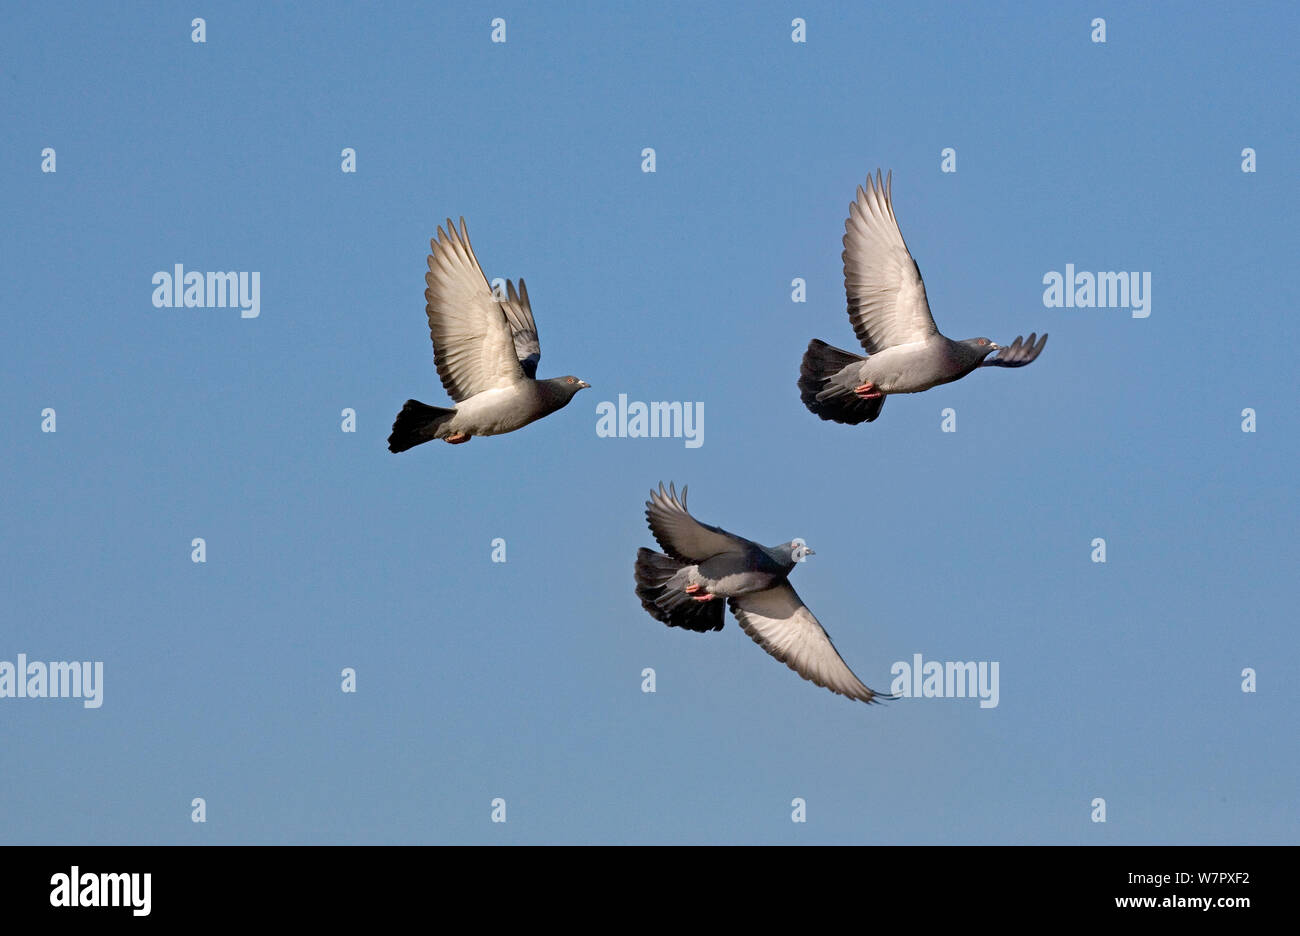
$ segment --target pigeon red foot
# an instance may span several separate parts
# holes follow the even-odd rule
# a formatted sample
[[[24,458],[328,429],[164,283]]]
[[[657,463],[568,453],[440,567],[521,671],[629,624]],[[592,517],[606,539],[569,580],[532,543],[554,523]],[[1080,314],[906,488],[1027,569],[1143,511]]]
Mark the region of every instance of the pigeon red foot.
[[[877,390],[872,382],[867,382],[854,388],[854,393],[860,398],[864,400],[881,399],[884,394]]]
[[[689,584],[684,587],[684,591],[688,594],[692,596],[695,601],[707,601],[711,600],[716,596],[711,593],[695,594],[701,591],[702,586],[695,584]]]
[[[461,444],[469,441],[471,437],[469,434],[462,432],[458,432],[445,437],[445,441],[450,444]]]

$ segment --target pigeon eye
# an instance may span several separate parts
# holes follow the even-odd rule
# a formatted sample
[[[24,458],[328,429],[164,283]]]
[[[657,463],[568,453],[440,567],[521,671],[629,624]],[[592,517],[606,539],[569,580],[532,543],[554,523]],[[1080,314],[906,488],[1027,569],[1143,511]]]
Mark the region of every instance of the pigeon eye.
[[[566,379],[569,384],[575,383],[574,378],[570,377]]]

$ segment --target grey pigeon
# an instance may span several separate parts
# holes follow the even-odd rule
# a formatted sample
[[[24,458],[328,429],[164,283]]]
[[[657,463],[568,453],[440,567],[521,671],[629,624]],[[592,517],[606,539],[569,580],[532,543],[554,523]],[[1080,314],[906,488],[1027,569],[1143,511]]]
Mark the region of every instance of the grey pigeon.
[[[887,697],[863,685],[841,658],[824,629],[788,582],[788,576],[802,556],[814,554],[797,540],[768,548],[697,520],[687,511],[685,486],[679,499],[672,484],[666,490],[661,482],[657,492],[652,489],[646,512],[651,531],[666,555],[640,547],[635,565],[636,594],[652,617],[669,625],[699,632],[720,631],[725,621],[721,598],[725,598],[743,630],[770,654],[804,678],[843,696],[869,703]]]
[[[798,385],[806,408],[823,419],[854,425],[877,419],[888,394],[920,392],[962,378],[980,366],[1021,367],[1033,362],[1043,350],[1048,336],[1018,337],[1006,348],[984,337],[953,341],[939,333],[930,311],[921,275],[905,244],[891,205],[892,174],[882,185],[878,169],[875,182],[868,176],[865,189],[860,186],[846,221],[842,255],[849,316],[857,337],[870,356],[865,357],[836,348],[814,338],[803,357]]]
[[[445,235],[441,226],[431,244],[425,294],[427,315],[437,371],[446,390],[457,405],[449,410],[409,399],[396,418],[388,443],[390,452],[402,452],[435,438],[456,445],[473,437],[500,434],[516,430],[565,406],[579,390],[591,385],[573,376],[536,380],[540,346],[526,287],[521,277],[518,292],[509,280],[505,297],[495,296],[474,254],[462,216],[459,234],[449,218]]]

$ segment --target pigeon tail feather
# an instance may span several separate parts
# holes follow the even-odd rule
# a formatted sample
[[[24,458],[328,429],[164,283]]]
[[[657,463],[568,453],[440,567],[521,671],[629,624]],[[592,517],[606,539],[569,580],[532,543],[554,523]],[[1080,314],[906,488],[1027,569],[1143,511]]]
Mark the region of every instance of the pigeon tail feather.
[[[864,357],[833,347],[818,339],[813,339],[803,357],[798,384],[803,402],[810,411],[822,419],[853,425],[874,420],[879,414],[884,404],[884,396],[869,400],[860,399],[850,388],[828,387],[830,380],[847,366],[864,361]]]
[[[436,438],[436,431],[441,424],[455,416],[455,410],[431,406],[413,399],[407,401],[396,418],[388,442],[390,452],[396,453],[405,451]]]
[[[725,622],[724,610],[725,602],[721,600],[698,601],[684,591],[680,582],[672,582],[688,564],[646,548],[639,548],[635,565],[636,593],[646,611],[653,617],[671,627],[679,627],[698,632],[721,630]]]

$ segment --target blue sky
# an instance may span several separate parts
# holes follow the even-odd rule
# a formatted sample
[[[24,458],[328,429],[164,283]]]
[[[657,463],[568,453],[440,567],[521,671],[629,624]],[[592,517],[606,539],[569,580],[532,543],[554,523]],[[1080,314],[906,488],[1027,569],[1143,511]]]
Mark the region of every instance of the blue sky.
[[[0,269],[10,295],[1,330],[4,599],[0,660],[103,661],[104,703],[0,698],[0,841],[15,843],[754,843],[1294,843],[1297,838],[1297,438],[1295,5],[831,5],[801,2],[701,8],[686,4],[6,5],[0,23],[0,184],[5,212]],[[647,490],[662,479],[688,483],[696,516],[768,544],[802,536],[817,552],[791,579],[866,684],[887,690],[895,660],[998,661],[1000,704],[985,710],[973,699],[911,699],[868,708],[814,687],[768,657],[734,624],[707,636],[667,629],[642,612],[631,585]],[[809,338],[855,347],[845,312],[839,242],[853,190],[878,167],[893,170],[894,205],[941,329],[953,338],[1051,333],[1040,360],[890,401],[875,424],[824,424],[802,408],[794,382]],[[526,277],[544,346],[540,375],[576,374],[594,385],[558,414],[510,435],[390,455],[384,441],[405,398],[443,405],[423,311],[424,254],[438,223],[463,214],[488,276]],[[1067,266],[1151,273],[1150,317],[1115,308],[1045,308],[1043,275]],[[627,398],[704,403],[704,442],[597,437],[596,405]],[[259,272],[260,316],[228,308],[155,308],[151,278],[179,263],[189,270]],[[790,41],[793,17],[807,20],[807,43]],[[191,42],[192,17],[206,18],[206,43]],[[506,43],[490,42],[492,18],[506,19]],[[355,148],[357,172],[340,172],[342,148]],[[342,668],[356,669],[357,692],[340,691]],[[807,302],[791,302],[793,278],[806,279]],[[356,433],[340,431],[342,409],[356,410]]]

